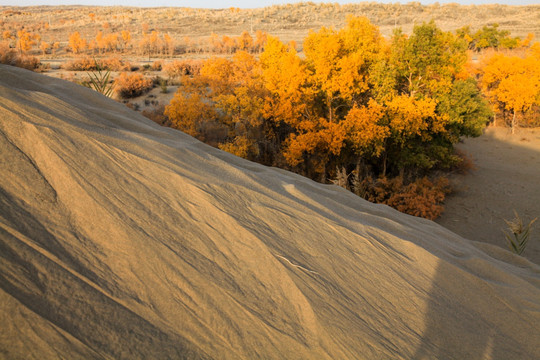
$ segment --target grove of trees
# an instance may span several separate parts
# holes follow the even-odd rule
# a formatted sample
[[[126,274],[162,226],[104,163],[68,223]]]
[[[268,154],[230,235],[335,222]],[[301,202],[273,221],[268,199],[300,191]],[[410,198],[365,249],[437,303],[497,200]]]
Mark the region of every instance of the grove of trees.
[[[511,116],[511,128],[513,134],[516,128],[518,116],[523,116],[535,106],[540,106],[540,43],[535,43],[529,50],[525,57],[514,55],[509,56],[501,53],[497,53],[489,57],[480,69],[482,87],[496,110],[504,116],[506,112],[510,112]]]
[[[322,182],[333,180],[367,198],[376,197],[416,215],[434,218],[440,213],[440,195],[446,191],[446,184],[424,178],[437,170],[446,170],[458,165],[462,159],[454,153],[454,146],[462,136],[479,136],[492,115],[490,107],[478,88],[476,79],[465,71],[468,44],[463,37],[441,30],[432,22],[416,26],[410,37],[397,30],[390,41],[386,41],[366,18],[350,17],[346,27],[340,30],[326,28],[310,32],[303,44],[304,56],[300,58],[294,47],[269,36],[263,51],[258,58],[244,51],[237,51],[231,59],[213,58],[204,62],[199,75],[184,78],[181,86],[165,112],[173,126],[229,152],[264,164],[287,168]],[[395,188],[397,183],[404,194],[398,199],[380,191],[381,187]]]

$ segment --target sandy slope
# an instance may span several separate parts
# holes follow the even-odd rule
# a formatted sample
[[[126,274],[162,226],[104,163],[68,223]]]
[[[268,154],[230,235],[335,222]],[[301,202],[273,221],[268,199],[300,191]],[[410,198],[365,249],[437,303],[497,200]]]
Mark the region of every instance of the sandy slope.
[[[3,326],[0,335],[0,358],[205,359],[540,359],[540,267],[496,247],[484,246],[490,255],[433,222],[404,215],[384,206],[370,204],[335,186],[320,185],[290,173],[260,166],[211,148],[175,130],[161,128],[127,108],[77,85],[10,67],[0,66],[0,312]]]

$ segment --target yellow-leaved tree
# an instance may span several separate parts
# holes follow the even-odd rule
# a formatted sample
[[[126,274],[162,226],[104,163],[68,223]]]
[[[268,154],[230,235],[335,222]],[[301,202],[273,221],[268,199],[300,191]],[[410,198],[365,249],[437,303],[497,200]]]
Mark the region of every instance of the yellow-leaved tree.
[[[71,49],[73,53],[77,54],[86,49],[87,45],[87,43],[85,39],[81,37],[80,33],[76,31],[69,36],[69,46]]]
[[[496,54],[491,57],[482,69],[482,84],[491,98],[498,103],[500,107],[512,113],[511,128],[513,134],[518,124],[517,116],[523,113],[529,109],[535,104],[540,104],[540,59],[535,55],[534,47],[529,56],[523,58],[516,56],[507,56],[503,54]]]

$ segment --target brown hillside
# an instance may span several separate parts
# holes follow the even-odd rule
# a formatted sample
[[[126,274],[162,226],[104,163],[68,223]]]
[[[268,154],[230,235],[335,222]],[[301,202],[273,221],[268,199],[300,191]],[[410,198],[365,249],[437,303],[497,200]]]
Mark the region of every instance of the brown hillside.
[[[31,32],[39,32],[43,41],[51,42],[60,41],[65,45],[71,33],[78,31],[87,39],[94,38],[99,30],[105,34],[125,30],[131,32],[134,40],[139,40],[143,32],[157,31],[170,34],[173,38],[181,42],[187,37],[196,42],[206,42],[212,33],[223,35],[237,36],[245,30],[253,34],[258,30],[265,31],[286,41],[294,40],[299,43],[304,39],[310,29],[316,30],[323,26],[342,28],[348,15],[365,16],[375,25],[379,27],[383,35],[390,36],[396,27],[401,27],[406,33],[410,33],[414,24],[434,20],[441,29],[447,31],[470,25],[473,31],[485,25],[498,23],[501,29],[511,31],[513,36],[526,37],[529,32],[535,34],[536,38],[540,38],[540,5],[519,6],[497,5],[468,5],[446,4],[422,5],[416,2],[405,4],[380,4],[373,2],[343,5],[329,3],[325,4],[308,3],[280,5],[255,9],[240,9],[236,8],[224,9],[160,8],[99,7],[77,6],[44,6],[24,7],[0,6],[1,19],[0,24],[3,31],[23,28]]]

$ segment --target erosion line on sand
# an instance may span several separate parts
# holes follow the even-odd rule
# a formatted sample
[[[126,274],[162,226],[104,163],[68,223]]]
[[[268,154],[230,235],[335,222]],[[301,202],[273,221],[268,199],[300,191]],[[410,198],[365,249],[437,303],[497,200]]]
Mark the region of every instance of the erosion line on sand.
[[[278,257],[283,259],[289,263],[291,265],[307,272],[315,274],[320,275],[319,273],[308,269],[304,267],[293,263],[288,259],[283,256],[282,256],[278,254],[274,254]]]

